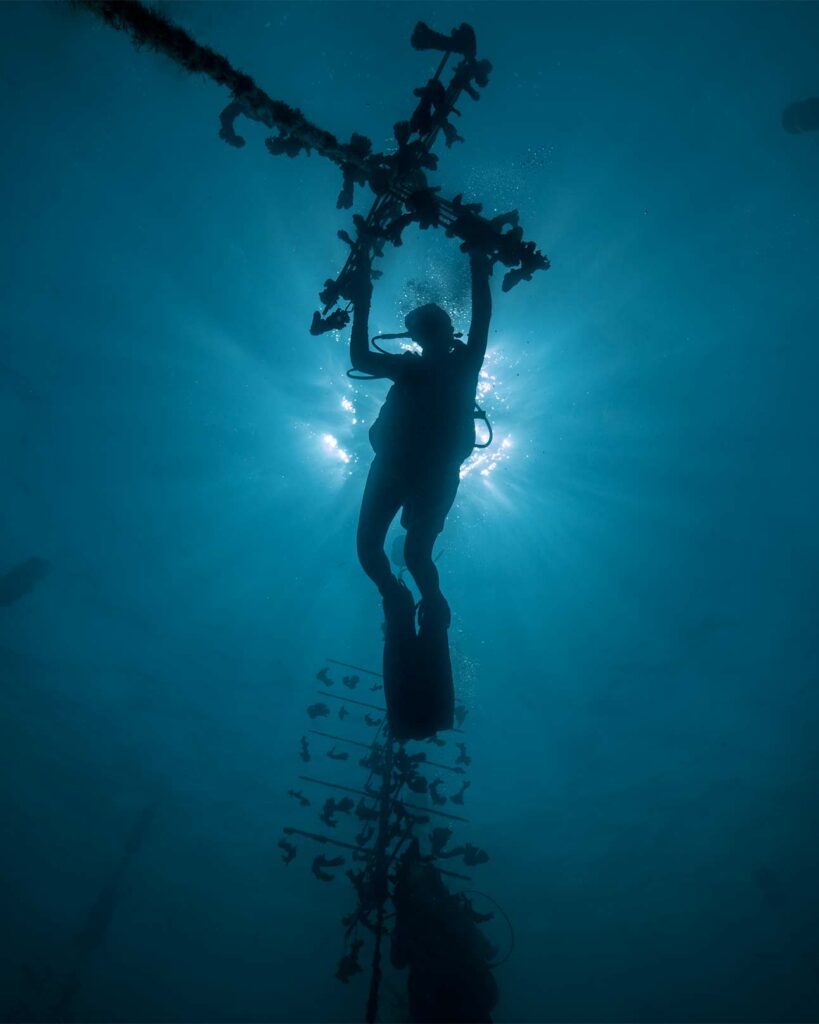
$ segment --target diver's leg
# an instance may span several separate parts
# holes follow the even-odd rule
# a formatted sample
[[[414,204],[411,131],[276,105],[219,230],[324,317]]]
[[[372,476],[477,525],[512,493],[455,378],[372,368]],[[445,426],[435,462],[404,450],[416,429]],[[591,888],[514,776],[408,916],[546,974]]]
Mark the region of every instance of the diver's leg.
[[[442,532],[446,518],[454,502],[460,481],[457,467],[441,467],[425,476],[405,503],[405,513],[403,521],[407,531],[405,546],[405,562],[419,589],[422,599],[420,613],[420,619],[433,619],[448,628],[450,621],[450,609],[440,589],[440,579],[437,567],[433,559],[433,549],[436,538]]]
[[[442,528],[457,488],[457,473],[454,484],[450,478],[429,480],[430,487],[422,487],[409,497],[404,507],[408,514],[406,524],[405,561],[418,586],[422,596],[418,611],[418,626],[413,687],[414,700],[418,710],[416,738],[425,738],[435,732],[452,728],[454,720],[454,691],[448,633],[451,619],[449,607],[441,592],[439,574],[433,558],[433,545]]]
[[[435,599],[440,593],[440,579],[438,570],[433,558],[434,543],[440,531],[436,522],[426,518],[419,521],[410,522],[405,541],[404,556],[407,568],[411,574],[421,594],[422,599]]]
[[[365,572],[374,582],[383,596],[394,588],[397,581],[391,570],[389,560],[384,550],[384,544],[389,527],[401,505],[401,489],[398,479],[387,472],[376,457],[370,468],[362,501],[357,532],[357,550],[360,563]]]
[[[389,724],[393,736],[402,741],[414,737],[418,730],[413,688],[416,656],[415,603],[410,589],[392,574],[389,561],[384,551],[384,543],[389,526],[403,501],[404,482],[392,469],[377,456],[370,469],[363,497],[357,533],[358,554],[362,567],[378,587],[382,598],[384,618],[383,684]]]

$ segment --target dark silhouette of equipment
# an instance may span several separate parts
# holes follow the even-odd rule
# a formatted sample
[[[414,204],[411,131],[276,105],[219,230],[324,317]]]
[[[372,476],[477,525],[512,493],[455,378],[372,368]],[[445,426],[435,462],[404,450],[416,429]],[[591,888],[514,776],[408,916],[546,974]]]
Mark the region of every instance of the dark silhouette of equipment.
[[[394,889],[395,922],[391,945],[391,961],[396,968],[408,968],[408,993],[410,1016],[413,1021],[433,1023],[443,1021],[467,1024],[491,1022],[491,1011],[498,1000],[498,987],[489,965],[497,952],[478,927],[482,915],[476,915],[467,897],[453,895],[444,884],[440,870],[422,856],[418,840],[413,838],[401,857],[397,868]]]

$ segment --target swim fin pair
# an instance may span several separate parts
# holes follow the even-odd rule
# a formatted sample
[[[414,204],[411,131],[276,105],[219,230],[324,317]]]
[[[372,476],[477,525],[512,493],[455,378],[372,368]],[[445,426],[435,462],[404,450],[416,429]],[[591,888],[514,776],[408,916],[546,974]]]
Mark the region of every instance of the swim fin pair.
[[[385,696],[391,733],[400,741],[425,739],[440,731],[452,728],[454,723],[454,689],[448,640],[449,611],[444,601],[441,608],[425,612],[422,601],[419,630],[416,634],[414,598],[404,582],[396,580],[395,586],[384,599],[385,637],[383,667]]]

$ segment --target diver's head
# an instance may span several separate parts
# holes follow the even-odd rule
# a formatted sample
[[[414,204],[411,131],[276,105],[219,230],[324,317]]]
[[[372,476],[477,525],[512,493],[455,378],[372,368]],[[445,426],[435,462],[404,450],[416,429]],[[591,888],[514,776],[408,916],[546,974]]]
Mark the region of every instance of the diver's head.
[[[454,330],[450,317],[441,307],[434,303],[429,303],[413,310],[405,318],[405,325],[410,337],[418,344],[426,355],[446,355],[454,345]]]

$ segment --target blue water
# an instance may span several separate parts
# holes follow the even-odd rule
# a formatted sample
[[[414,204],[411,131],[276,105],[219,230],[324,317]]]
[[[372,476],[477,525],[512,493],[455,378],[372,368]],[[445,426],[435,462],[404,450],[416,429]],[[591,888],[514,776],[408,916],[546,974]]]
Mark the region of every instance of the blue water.
[[[383,148],[435,62],[407,44],[418,18],[445,30],[467,19],[495,70],[480,103],[462,102],[464,145],[442,155],[436,182],[496,212],[518,206],[526,232],[551,256],[553,268],[503,296],[496,280],[485,399],[497,433],[491,459],[469,470],[439,546],[459,696],[468,707],[470,838],[492,854],[475,882],[502,904],[516,928],[516,952],[499,971],[498,1021],[813,1021],[819,1018],[817,839],[819,403],[819,136],[784,133],[781,109],[819,92],[817,4],[162,3],[164,13],[342,139],[357,130]],[[378,594],[356,564],[353,532],[369,456],[366,433],[386,386],[350,384],[345,339],[306,333],[320,286],[340,268],[349,213],[334,208],[341,175],[321,157],[270,158],[261,126],[241,124],[248,146],[234,151],[216,135],[226,93],[108,29],[87,12],[59,4],[0,5],[3,250],[0,440],[3,485],[0,573],[33,555],[51,562],[51,575],[0,613],[2,1015],[45,1021],[77,957],[78,935],[144,806],[157,804],[151,831],[124,874],[104,939],[83,963],[69,1017],[89,1021],[359,1021],[367,975],[342,986],[333,976],[352,890],[314,881],[304,858],[284,868],[275,843],[297,812],[285,793],[299,774],[298,743],[325,657],[377,667],[381,656]],[[442,233],[408,231],[405,247],[388,252],[374,298],[373,328],[399,331],[406,310],[432,297],[468,327],[468,279],[463,255]],[[383,1019],[405,1020],[399,996],[386,994]],[[490,937],[504,948],[507,932],[494,921]]]

